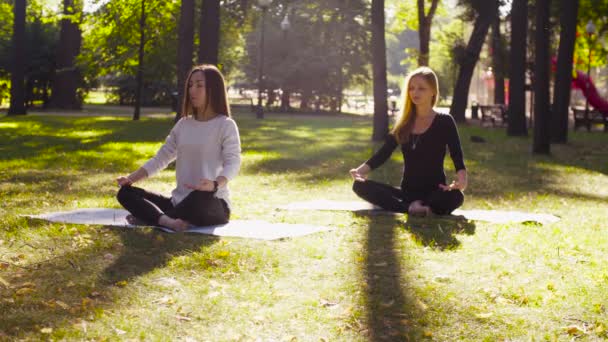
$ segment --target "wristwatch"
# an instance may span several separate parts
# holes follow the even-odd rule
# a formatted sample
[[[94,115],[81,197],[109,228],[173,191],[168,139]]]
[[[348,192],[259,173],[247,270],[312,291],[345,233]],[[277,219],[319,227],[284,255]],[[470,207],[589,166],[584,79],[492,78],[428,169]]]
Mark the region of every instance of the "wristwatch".
[[[213,192],[217,192],[219,186],[218,182],[214,180],[213,183],[214,185]]]

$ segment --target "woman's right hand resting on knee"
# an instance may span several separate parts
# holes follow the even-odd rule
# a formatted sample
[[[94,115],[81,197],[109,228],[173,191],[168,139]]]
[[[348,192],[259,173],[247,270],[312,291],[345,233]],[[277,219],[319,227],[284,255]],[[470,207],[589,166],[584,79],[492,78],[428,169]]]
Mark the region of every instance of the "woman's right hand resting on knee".
[[[146,178],[148,175],[146,170],[142,168],[139,168],[139,169],[127,176],[121,176],[117,178],[116,179],[117,182],[119,186],[129,186],[142,179]]]
[[[371,169],[370,166],[364,163],[358,167],[350,170],[350,174],[352,178],[356,181],[362,182],[366,180]]]

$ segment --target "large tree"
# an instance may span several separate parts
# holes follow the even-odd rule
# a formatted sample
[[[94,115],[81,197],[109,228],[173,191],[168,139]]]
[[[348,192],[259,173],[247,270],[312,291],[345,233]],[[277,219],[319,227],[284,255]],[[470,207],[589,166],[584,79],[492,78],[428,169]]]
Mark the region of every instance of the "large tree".
[[[80,51],[82,36],[79,26],[81,21],[82,9],[82,0],[63,0],[63,17],[61,21],[59,44],[57,48],[56,67],[52,88],[50,106],[55,108],[70,109],[81,109],[82,101],[78,93],[78,89],[80,85],[80,73],[75,64],[76,57],[79,55]]]
[[[477,62],[489,28],[494,18],[499,6],[499,0],[462,0],[461,2],[470,7],[474,21],[473,31],[459,62],[459,70],[453,96],[453,100],[449,111],[457,122],[464,122],[470,84],[474,69]]]
[[[218,64],[220,37],[220,0],[202,0],[199,37],[200,43],[198,53],[198,59],[199,63]]]
[[[500,29],[501,25],[500,11],[497,9],[494,20],[492,23],[492,63],[494,74],[495,85],[494,92],[494,104],[505,104],[504,69],[505,71],[505,63],[503,43],[502,37]]]
[[[513,0],[511,14],[511,36],[509,60],[509,98],[508,119],[507,134],[511,136],[527,136],[525,101],[526,63],[526,51],[528,12],[528,0]]]
[[[431,37],[431,31],[432,21],[438,6],[439,0],[431,0],[431,5],[427,15],[425,13],[425,0],[417,0],[418,19],[419,27],[418,25],[419,45],[418,66],[429,66],[429,48]]]
[[[554,86],[552,114],[552,141],[559,143],[566,143],[568,132],[568,121],[571,87],[574,49],[576,37],[576,29],[579,0],[560,1],[560,35],[556,73],[556,78]]]
[[[136,84],[135,103],[133,116],[133,120],[139,120],[140,116],[140,111],[142,102],[143,82],[144,63],[145,47],[145,35],[146,13],[145,0],[141,0],[141,8],[139,24],[139,39],[138,58],[137,69]]]
[[[377,141],[383,140],[388,132],[388,114],[387,91],[387,70],[386,53],[385,30],[384,0],[372,0],[371,9],[371,23],[372,29],[371,41],[373,84],[374,110],[373,131],[372,140]]]
[[[538,154],[550,154],[550,122],[549,75],[549,65],[550,61],[549,50],[550,31],[549,22],[550,0],[537,0],[535,11],[535,22],[536,26],[535,35],[535,52],[534,75],[534,130],[533,145],[532,152]]]
[[[26,114],[25,101],[25,90],[24,83],[26,62],[25,45],[25,32],[26,10],[26,0],[16,0],[14,6],[14,19],[12,41],[13,51],[11,67],[11,91],[10,106],[8,111],[8,115],[19,115]]]
[[[177,69],[177,92],[176,115],[176,122],[181,115],[181,108],[185,87],[185,83],[187,75],[192,65],[194,48],[193,44],[194,40],[194,20],[195,0],[181,0],[180,15],[178,31]]]

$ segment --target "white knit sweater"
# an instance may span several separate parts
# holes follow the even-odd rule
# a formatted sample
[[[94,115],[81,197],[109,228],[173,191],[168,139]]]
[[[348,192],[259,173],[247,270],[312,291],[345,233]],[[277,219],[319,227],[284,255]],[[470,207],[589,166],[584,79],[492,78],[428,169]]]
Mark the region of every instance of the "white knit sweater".
[[[186,187],[185,184],[197,185],[202,178],[213,180],[222,175],[229,180],[233,179],[239,172],[241,160],[241,150],[239,133],[236,123],[230,118],[224,115],[219,115],[208,121],[198,121],[190,117],[180,119],[169,133],[164,144],[153,158],[148,161],[142,166],[147,172],[151,176],[166,168],[169,163],[176,160],[176,174],[177,186],[172,192],[172,202],[175,206],[184,199],[192,190]],[[228,185],[219,188],[215,195],[218,198],[224,199],[230,208],[229,192]]]

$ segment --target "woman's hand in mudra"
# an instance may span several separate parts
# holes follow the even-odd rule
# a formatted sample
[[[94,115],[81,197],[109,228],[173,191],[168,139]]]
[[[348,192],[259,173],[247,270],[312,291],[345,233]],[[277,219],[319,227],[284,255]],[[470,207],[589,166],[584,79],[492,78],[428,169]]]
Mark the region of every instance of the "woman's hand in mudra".
[[[370,167],[366,164],[363,164],[357,168],[352,169],[349,171],[352,178],[356,181],[362,182],[366,180],[369,172],[371,171]]]
[[[119,186],[125,186],[132,185],[133,181],[127,176],[121,176],[116,179],[116,180]]]
[[[214,183],[212,180],[202,178],[197,184],[185,184],[186,187],[190,189],[195,190],[213,192],[215,188]]]
[[[443,184],[439,184],[439,188],[444,191],[461,190],[461,191],[464,190],[465,186],[458,181],[454,180],[448,185]]]

